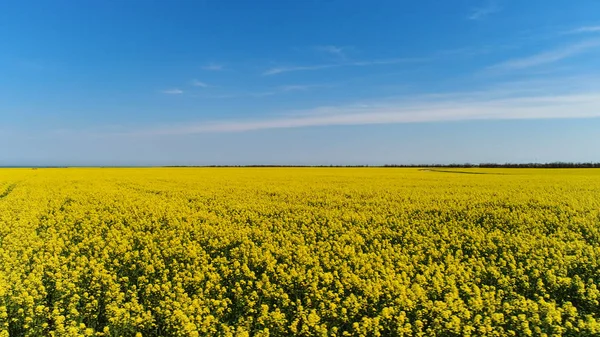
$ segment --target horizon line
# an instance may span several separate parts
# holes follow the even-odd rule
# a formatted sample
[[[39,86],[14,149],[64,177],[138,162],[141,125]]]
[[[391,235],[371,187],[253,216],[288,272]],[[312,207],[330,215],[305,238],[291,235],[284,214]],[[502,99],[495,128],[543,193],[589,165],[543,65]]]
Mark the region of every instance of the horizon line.
[[[379,165],[371,164],[314,164],[310,165],[274,164],[250,164],[228,165],[215,164],[199,165],[0,165],[0,169],[9,169],[14,168],[18,169],[65,168],[325,168],[329,167],[334,168],[402,168],[439,167],[482,168],[527,168],[525,167],[540,168],[600,168],[600,162],[575,162],[556,161],[552,162],[515,162],[499,163],[489,162],[476,164],[467,162],[463,163],[439,164],[440,163],[418,164],[383,164]]]

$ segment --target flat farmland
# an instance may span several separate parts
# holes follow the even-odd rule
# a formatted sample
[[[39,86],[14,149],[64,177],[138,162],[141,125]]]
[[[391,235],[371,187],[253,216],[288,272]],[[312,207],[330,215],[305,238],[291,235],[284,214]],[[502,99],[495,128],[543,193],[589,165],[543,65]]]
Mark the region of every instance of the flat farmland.
[[[600,333],[600,169],[442,169],[390,168],[47,168],[41,169],[0,169],[0,336],[470,336],[592,336]]]

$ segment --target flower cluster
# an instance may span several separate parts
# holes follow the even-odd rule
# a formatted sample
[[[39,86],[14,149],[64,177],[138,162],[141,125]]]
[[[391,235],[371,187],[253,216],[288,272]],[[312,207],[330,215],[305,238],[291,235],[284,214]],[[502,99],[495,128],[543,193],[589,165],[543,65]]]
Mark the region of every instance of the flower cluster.
[[[0,169],[0,336],[473,336],[594,336],[600,333],[600,170],[477,169],[483,174],[461,174],[410,169],[177,168],[133,169],[81,169]]]

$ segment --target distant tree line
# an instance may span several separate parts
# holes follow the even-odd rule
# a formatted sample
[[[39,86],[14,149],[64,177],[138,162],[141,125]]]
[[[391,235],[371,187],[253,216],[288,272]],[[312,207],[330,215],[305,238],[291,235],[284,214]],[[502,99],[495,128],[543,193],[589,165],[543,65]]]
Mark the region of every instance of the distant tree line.
[[[473,164],[469,163],[457,164],[397,164],[375,165],[271,165],[267,164],[263,165],[216,165],[194,166],[165,166],[168,167],[237,167],[260,168],[294,167],[300,168],[305,167],[314,167],[318,168],[329,167],[344,167],[357,168],[366,167],[409,168],[485,168],[600,168],[600,162],[596,163],[553,162],[551,163],[506,163],[502,164],[498,163],[487,163]]]
[[[565,162],[552,162],[550,163],[482,163],[478,164],[464,163],[460,164],[456,163],[450,164],[396,164],[374,165],[272,165],[268,164],[260,165],[182,165],[156,166],[157,167],[168,167],[172,168],[181,167],[212,167],[219,168],[236,167],[259,168],[296,167],[296,168],[311,167],[319,168],[332,167],[346,167],[351,168],[374,167],[399,168],[600,168],[600,162],[596,163],[589,162],[587,163]],[[87,167],[85,166],[0,166],[0,168],[30,168],[34,169],[43,168],[66,168]],[[101,166],[101,168],[140,167],[153,167],[151,166]]]
[[[441,164],[411,165],[384,165],[384,167],[429,167],[452,168],[600,168],[600,162],[594,163],[556,162],[550,163],[506,163],[502,164],[498,163],[488,163],[472,164],[468,163],[460,164]]]

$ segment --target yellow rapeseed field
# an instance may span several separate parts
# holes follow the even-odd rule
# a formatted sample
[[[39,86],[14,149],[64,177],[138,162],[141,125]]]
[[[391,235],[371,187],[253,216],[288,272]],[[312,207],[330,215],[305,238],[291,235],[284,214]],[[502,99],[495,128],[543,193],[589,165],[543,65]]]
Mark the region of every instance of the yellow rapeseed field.
[[[186,168],[94,169],[70,168],[62,169],[0,169],[0,336],[481,336],[598,336],[600,332],[600,169],[496,169],[428,170],[389,168]]]

